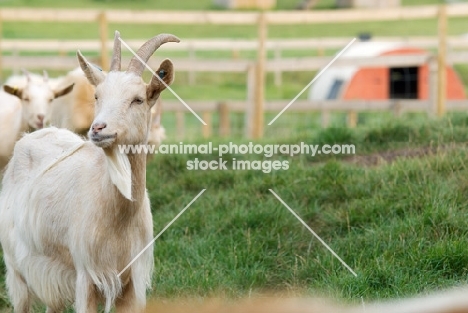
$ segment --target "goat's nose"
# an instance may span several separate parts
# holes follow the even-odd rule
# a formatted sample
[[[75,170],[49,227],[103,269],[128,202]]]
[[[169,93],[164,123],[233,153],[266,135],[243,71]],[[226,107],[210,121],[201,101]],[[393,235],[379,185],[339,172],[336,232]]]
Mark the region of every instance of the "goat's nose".
[[[102,129],[106,128],[107,126],[107,124],[105,123],[94,123],[92,126],[92,131],[95,135],[96,134],[102,131]]]
[[[43,122],[45,115],[43,114],[38,114],[37,117],[40,122]]]

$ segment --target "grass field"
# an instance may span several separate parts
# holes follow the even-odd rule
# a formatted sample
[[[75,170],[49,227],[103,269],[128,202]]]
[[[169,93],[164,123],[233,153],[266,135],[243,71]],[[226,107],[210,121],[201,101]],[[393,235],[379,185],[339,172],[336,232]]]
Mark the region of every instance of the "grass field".
[[[390,123],[374,128],[352,131],[341,128],[324,130],[313,136],[285,140],[284,143],[304,142],[323,143],[355,143],[360,155],[377,154],[384,151],[411,151],[430,146],[442,149],[437,153],[420,158],[398,160],[394,163],[368,167],[333,158],[276,157],[290,162],[290,169],[269,174],[252,171],[189,172],[185,168],[186,161],[196,157],[207,158],[199,155],[157,157],[148,170],[148,184],[154,209],[156,229],[160,229],[204,187],[208,190],[193,206],[163,237],[156,247],[155,296],[170,296],[186,294],[206,295],[221,292],[233,296],[245,295],[253,290],[278,289],[300,292],[308,292],[317,289],[348,299],[394,297],[466,282],[468,263],[466,216],[467,202],[465,195],[467,186],[465,160],[468,116],[464,115],[440,121],[415,123],[409,118],[406,122]],[[329,254],[269,192],[271,187],[358,273],[357,279]],[[225,158],[243,159],[243,155],[230,155]]]
[[[468,230],[466,226],[468,179],[467,158],[468,114],[458,114],[441,120],[416,120],[410,115],[398,122],[387,122],[377,126],[357,129],[333,128],[275,143],[288,144],[303,142],[318,144],[355,143],[358,155],[352,160],[347,157],[274,156],[274,160],[289,161],[289,170],[265,174],[260,171],[187,171],[186,161],[196,159],[218,159],[213,155],[157,155],[148,166],[148,183],[156,233],[160,230],[202,190],[207,190],[190,208],[156,243],[154,286],[151,297],[226,295],[233,298],[267,290],[282,291],[299,294],[308,294],[318,290],[334,297],[355,301],[396,297],[466,283],[468,271]],[[275,199],[268,189],[273,190],[313,228],[359,275],[355,278]],[[267,160],[261,157],[235,154],[223,156],[225,160]],[[0,307],[6,307],[8,302],[3,283],[4,279],[0,277]],[[410,158],[395,158],[404,155],[418,156]],[[376,163],[379,157],[389,162]],[[260,141],[266,145],[274,141]]]
[[[325,23],[306,25],[273,25],[269,27],[268,38],[296,38],[319,37],[345,37],[356,36],[362,32],[369,32],[374,36],[433,36],[437,34],[437,23],[435,19],[423,19],[415,21],[357,22],[342,24],[331,24]],[[220,25],[213,27],[209,25],[171,25],[161,25],[109,24],[109,38],[111,38],[114,30],[118,28],[123,37],[140,39],[150,37],[162,30],[166,32],[177,34],[180,38],[256,38],[258,29],[254,26],[242,26]],[[99,35],[97,23],[71,23],[5,22],[3,28],[4,38],[65,39],[96,39]],[[468,33],[468,26],[464,18],[450,18],[448,31],[450,35],[459,35]]]

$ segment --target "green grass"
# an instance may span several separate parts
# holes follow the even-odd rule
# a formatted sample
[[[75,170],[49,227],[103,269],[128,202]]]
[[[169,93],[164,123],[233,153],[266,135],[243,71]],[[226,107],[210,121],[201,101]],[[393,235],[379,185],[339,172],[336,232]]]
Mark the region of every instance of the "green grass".
[[[276,157],[290,162],[290,170],[266,174],[256,171],[186,171],[185,162],[196,157],[212,159],[217,158],[197,155],[185,156],[157,156],[148,170],[148,185],[155,215],[156,229],[160,229],[204,187],[208,190],[191,208],[163,237],[156,248],[155,296],[206,295],[220,292],[233,296],[245,295],[251,290],[267,289],[306,292],[319,289],[348,299],[369,299],[401,296],[466,282],[468,255],[465,248],[467,231],[465,225],[467,202],[465,195],[467,186],[466,171],[467,148],[461,145],[453,150],[424,158],[404,160],[374,168],[365,168],[341,162],[337,159],[302,157],[292,158]],[[419,123],[403,122],[387,124],[377,128],[350,130],[341,128],[324,130],[313,136],[307,136],[284,142],[304,141],[317,143],[354,142],[360,154],[398,149],[466,141],[467,115],[449,120]],[[350,264],[359,275],[356,279],[341,266],[267,190],[273,189]],[[255,159],[238,155],[230,155],[227,159]]]
[[[437,36],[437,23],[435,19],[422,19],[415,21],[385,21],[342,23],[333,24],[325,23],[305,25],[273,25],[268,28],[268,38],[291,38],[326,37],[351,37],[363,32],[370,33],[374,36]],[[148,38],[161,31],[177,34],[181,38],[247,38],[254,39],[257,35],[257,30],[255,26],[243,26],[219,25],[215,27],[208,25],[173,25],[155,24],[154,26],[130,24],[110,24],[108,37],[111,38],[114,30],[118,29],[121,33],[123,38],[136,39]],[[99,38],[98,23],[87,23],[13,22],[4,22],[3,29],[3,38],[26,39],[94,39]],[[466,20],[462,18],[450,18],[448,31],[450,35],[460,35],[467,32]]]
[[[467,231],[464,223],[467,201],[464,196],[466,188],[466,148],[462,145],[453,151],[421,159],[405,160],[375,168],[364,168],[347,164],[333,159],[302,157],[290,159],[290,170],[266,174],[254,171],[238,172],[233,171],[193,172],[185,170],[185,162],[198,156],[158,156],[148,171],[148,184],[155,213],[162,218],[156,222],[158,230],[203,188],[207,188],[206,193],[194,205],[163,237],[155,251],[157,270],[155,281],[157,296],[204,295],[221,292],[233,296],[245,295],[252,289],[284,289],[303,292],[319,289],[348,299],[396,297],[466,282],[468,255],[465,248]],[[361,154],[391,149],[466,141],[466,117],[457,119],[418,124],[404,123],[388,124],[378,128],[352,131],[340,128],[325,130],[312,137],[305,137],[296,139],[315,143],[354,142]],[[273,189],[315,229],[359,274],[355,279],[308,233],[268,191],[269,187]],[[226,157],[241,159],[241,154]]]
[[[467,160],[468,114],[456,114],[440,120],[428,120],[407,116],[400,120],[352,130],[344,128],[329,128],[289,139],[260,141],[261,144],[291,144],[302,142],[319,144],[353,143],[361,156],[388,151],[411,150],[430,146],[442,148],[439,153],[412,159],[401,159],[389,164],[367,167],[345,162],[344,157],[274,156],[273,160],[289,161],[289,169],[265,174],[260,171],[188,171],[185,163],[196,158],[209,160],[219,158],[214,155],[158,155],[149,163],[147,183],[152,205],[155,232],[159,231],[189,202],[203,189],[208,189],[157,241],[154,254],[156,267],[152,297],[206,296],[220,294],[231,297],[238,297],[261,291],[284,291],[307,295],[318,290],[333,297],[354,301],[400,297],[466,283],[468,271],[468,231],[466,227],[468,180]],[[357,278],[350,274],[269,192],[270,187],[294,210],[357,272]],[[4,267],[0,265],[0,308],[7,306],[8,301],[3,283]],[[225,160],[269,160],[264,157],[236,154],[224,155]],[[454,145],[449,149],[442,149],[450,144]]]

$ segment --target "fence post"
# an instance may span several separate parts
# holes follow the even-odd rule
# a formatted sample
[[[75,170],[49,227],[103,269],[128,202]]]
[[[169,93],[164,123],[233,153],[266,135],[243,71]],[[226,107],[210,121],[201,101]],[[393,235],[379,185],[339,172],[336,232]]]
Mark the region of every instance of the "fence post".
[[[321,46],[320,45],[317,49],[317,56],[321,57],[325,55],[325,49]]]
[[[282,74],[281,70],[277,69],[275,72],[275,78],[274,76],[275,86],[277,86],[278,87],[282,85]],[[280,61],[281,59],[282,52],[280,48],[281,47],[276,46],[275,49],[274,54],[275,52],[275,61]]]
[[[253,130],[254,116],[254,105],[255,73],[256,67],[253,65],[249,65],[247,71],[247,98],[245,110],[245,129],[244,131],[245,137],[250,138],[252,137]]]
[[[446,5],[440,5],[438,15],[438,73],[437,96],[437,116],[443,116],[445,112],[446,92],[447,81],[446,74],[447,76],[446,67],[447,39],[447,18]]]
[[[255,93],[254,97],[255,101],[254,114],[253,131],[252,138],[260,138],[263,136],[264,128],[264,105],[265,83],[265,74],[266,52],[267,26],[266,14],[262,11],[259,15],[258,24],[258,50],[255,80]]]
[[[17,48],[15,47],[12,51],[12,55],[14,62],[15,60],[14,65],[12,69],[12,74],[14,75],[18,75],[20,73],[20,69],[18,65],[16,64],[18,64],[17,60],[19,59],[19,52]]]
[[[189,46],[188,50],[189,54],[189,59],[191,62],[195,62],[196,57],[195,50],[192,43]],[[196,85],[195,84],[195,75],[194,71],[189,71],[188,74],[188,82],[190,86]]]
[[[348,124],[348,127],[353,128],[355,128],[357,126],[358,116],[356,111],[352,110],[350,111],[348,111],[348,116],[347,120]]]
[[[184,114],[185,116],[184,111],[179,110],[175,112],[176,116],[176,120],[177,138],[179,139],[183,139],[184,137],[185,129]]]
[[[229,107],[227,103],[223,102],[222,102],[218,104],[219,124],[219,135],[222,137],[226,137],[230,135],[230,120]]]
[[[322,104],[321,117],[321,126],[322,128],[326,128],[329,127],[330,123],[330,111],[327,110],[322,107],[324,107]]]
[[[98,17],[99,28],[100,38],[101,49],[100,54],[100,63],[101,67],[104,71],[108,71],[110,64],[109,66],[108,49],[107,45],[108,37],[108,25],[107,18],[105,12],[101,12]]]
[[[428,97],[429,102],[427,110],[428,116],[435,116],[437,113],[438,86],[438,66],[437,61],[438,63],[437,57],[433,55],[429,59],[428,68],[429,72],[428,83],[428,88],[429,92]]]
[[[393,113],[395,117],[401,117],[402,113],[402,104],[400,100],[394,100],[392,106]]]
[[[208,138],[212,136],[212,113],[208,111],[204,111],[203,113],[202,111],[202,117],[205,122],[208,125],[202,125],[202,134],[204,138]]]

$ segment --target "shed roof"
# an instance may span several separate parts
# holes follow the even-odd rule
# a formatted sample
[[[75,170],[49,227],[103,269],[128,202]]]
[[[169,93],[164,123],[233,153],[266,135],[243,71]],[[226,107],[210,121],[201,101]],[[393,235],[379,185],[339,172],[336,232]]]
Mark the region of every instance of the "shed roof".
[[[333,84],[347,83],[360,68],[356,66],[333,66],[333,65],[324,72],[321,75],[310,88],[308,98],[312,100],[324,100],[333,98]],[[391,51],[403,48],[408,48],[407,44],[396,42],[381,42],[369,41],[367,42],[357,42],[350,46],[341,56],[341,58],[368,57],[378,56]]]

